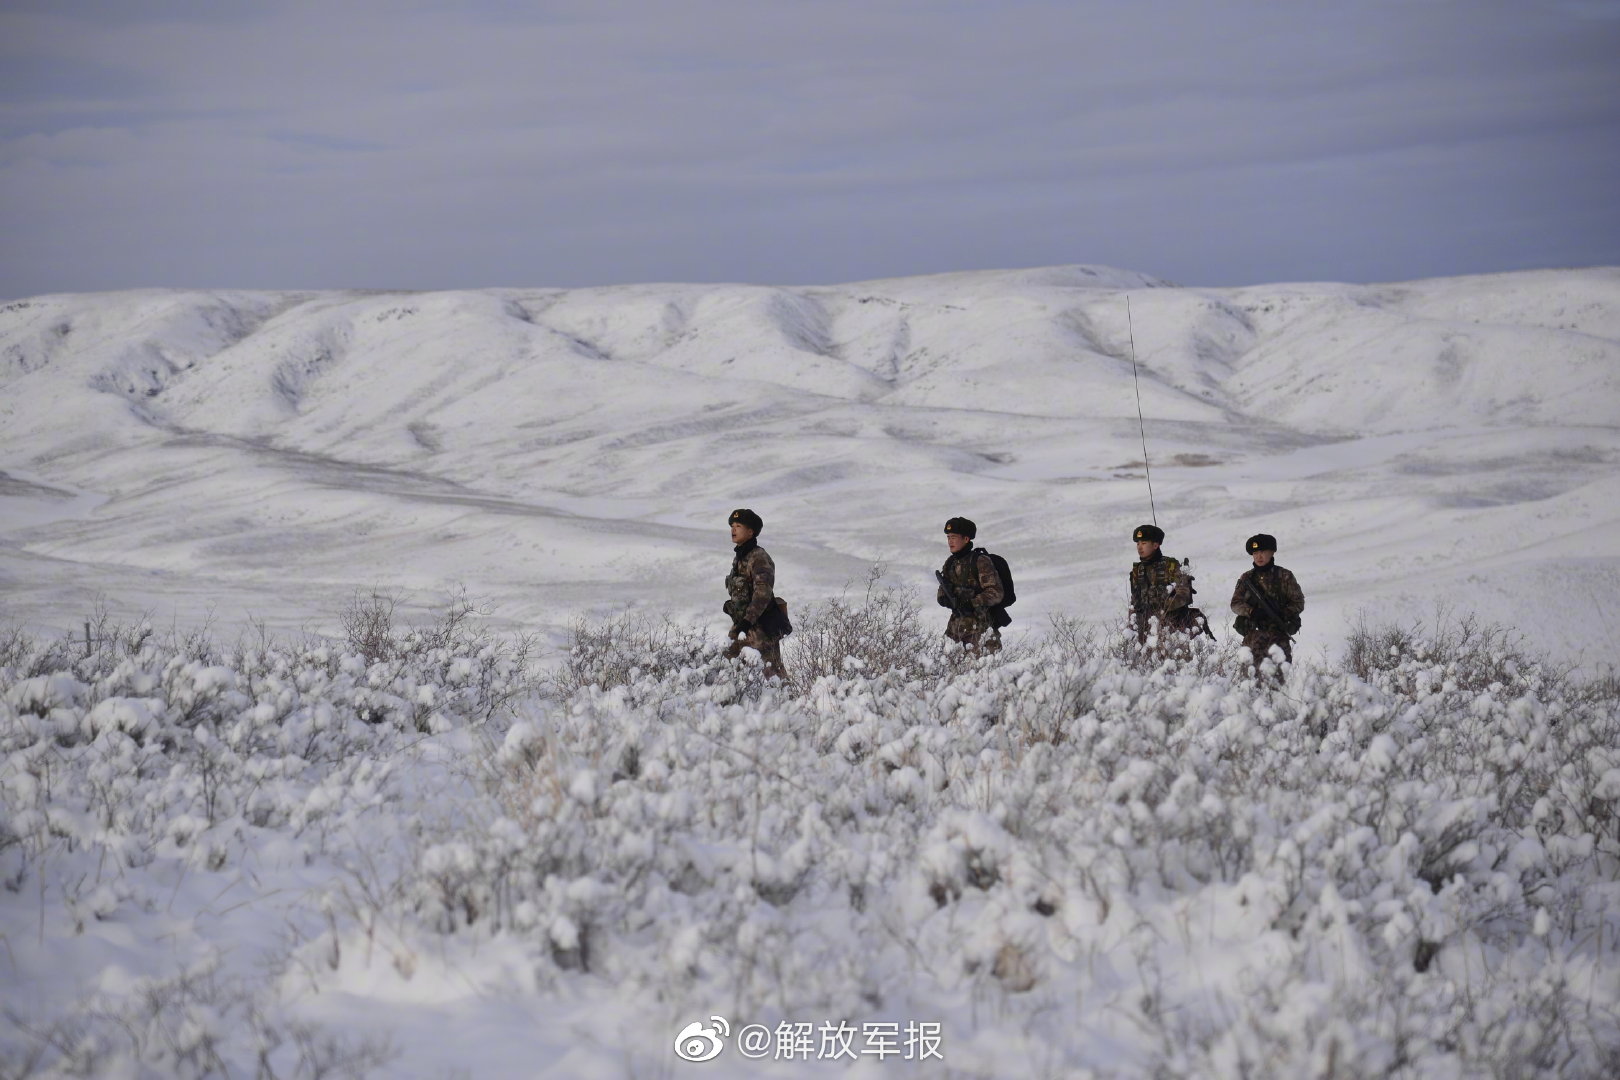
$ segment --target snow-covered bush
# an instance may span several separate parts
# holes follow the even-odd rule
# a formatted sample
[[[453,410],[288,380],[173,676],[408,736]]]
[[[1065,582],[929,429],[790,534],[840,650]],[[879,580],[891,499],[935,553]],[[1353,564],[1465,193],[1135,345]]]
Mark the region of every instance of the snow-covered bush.
[[[896,670],[911,678],[921,678],[931,673],[943,673],[961,650],[948,650],[939,626],[924,626],[913,591],[884,583],[882,566],[870,569],[862,593],[853,599],[847,592],[794,613],[795,632],[784,645],[784,659],[798,684],[807,687],[823,676],[841,677],[850,670],[878,673]]]
[[[1266,1075],[1602,1075],[1615,1064],[1620,961],[1610,915],[1620,857],[1610,811],[1620,796],[1620,704],[1613,695],[1567,693],[1563,683],[1443,690],[1454,658],[1439,654],[1388,685],[1339,671],[1298,669],[1280,690],[1256,683],[1235,649],[1201,644],[1156,663],[1106,634],[1057,636],[1027,656],[911,678],[897,668],[822,675],[800,693],[737,693],[722,662],[646,673],[536,707],[508,731],[485,779],[491,821],[438,838],[410,863],[404,912],[440,934],[527,943],[552,982],[591,977],[700,1011],[718,1000],[767,1023],[800,1015],[862,1015],[968,999],[994,1001],[1003,1040],[1039,1059],[1121,1075],[1256,1073]],[[969,1076],[1022,1070],[972,1053],[952,1066]],[[992,1021],[957,1015],[963,1035]]]
[[[628,609],[600,619],[577,618],[572,625],[560,667],[551,680],[558,696],[566,697],[592,686],[604,689],[625,685],[639,678],[674,672],[701,662],[716,651],[716,644],[706,636],[702,627],[677,623],[667,616],[655,616],[639,609]]]
[[[386,706],[367,712],[366,719],[408,716],[420,731],[427,732],[434,713],[452,712],[487,720],[534,687],[530,671],[537,639],[530,633],[507,638],[496,634],[481,620],[490,613],[460,589],[453,591],[434,620],[423,624],[400,626],[395,617],[400,598],[380,591],[356,592],[339,615],[349,650],[366,662],[370,684],[394,687],[407,704],[399,713]]]
[[[1578,684],[1549,672],[1488,627],[1438,646],[1419,634],[1357,671],[1298,665],[1281,685],[1258,679],[1235,647],[1198,641],[1176,655],[1139,649],[1130,635],[1063,624],[1014,654],[937,665],[837,664],[788,686],[761,678],[757,659],[725,660],[698,635],[646,620],[585,641],[547,692],[514,700],[512,717],[446,712],[421,735],[404,688],[443,688],[446,670],[309,645],[222,650],[213,663],[146,641],[117,661],[40,674],[28,653],[0,678],[0,903],[18,909],[47,894],[59,934],[152,906],[171,867],[221,877],[275,844],[339,858],[338,878],[313,892],[256,1009],[277,1032],[289,1031],[277,988],[369,994],[379,1010],[440,968],[460,986],[483,958],[501,957],[500,993],[532,996],[535,1017],[568,1001],[613,999],[641,1018],[631,1036],[599,1029],[627,1074],[666,1069],[677,1021],[723,1009],[735,1024],[830,1018],[940,1020],[953,1075],[1609,1076],[1620,1066],[1620,699],[1612,681]],[[103,1025],[102,1048],[168,1068],[179,1044],[250,1062],[243,1040],[116,1044]],[[4,1036],[49,1075],[70,1074],[72,1060],[36,1019]],[[130,1032],[156,1030],[128,996],[87,998]]]
[[[335,1077],[357,1080],[387,1067],[398,1055],[386,1040],[345,1035],[319,1023],[265,1012],[261,994],[242,980],[221,976],[216,957],[167,977],[135,979],[115,993],[90,994],[66,1015],[39,1026],[14,1020],[27,1036],[27,1044],[11,1060],[6,1075],[13,1078],[131,1076],[193,1080],[232,1075],[249,1070],[263,1079]]]
[[[1443,606],[1429,623],[1370,623],[1365,614],[1353,628],[1346,644],[1345,665],[1356,675],[1402,694],[1448,690],[1476,691],[1495,686],[1527,690],[1564,689],[1565,673],[1532,652],[1519,634],[1502,625],[1488,623],[1469,613],[1458,615]]]
[[[168,860],[211,872],[238,865],[268,833],[284,829],[318,838],[336,821],[376,811],[386,801],[398,751],[428,732],[487,722],[494,701],[510,699],[527,678],[513,655],[496,649],[468,658],[443,649],[411,650],[368,666],[363,658],[319,642],[238,644],[233,651],[193,635],[157,637],[148,628],[99,628],[109,632],[49,641],[12,638],[0,680],[0,878],[13,890],[29,884],[48,889],[51,863],[74,865],[89,856],[98,881]]]

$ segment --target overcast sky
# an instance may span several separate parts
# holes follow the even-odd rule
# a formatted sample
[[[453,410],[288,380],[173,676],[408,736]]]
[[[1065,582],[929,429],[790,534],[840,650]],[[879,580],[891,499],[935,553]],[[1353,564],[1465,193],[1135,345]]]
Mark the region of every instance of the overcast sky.
[[[0,297],[142,286],[434,288],[699,281],[807,284],[969,269],[1100,262],[1202,286],[1304,280],[1373,281],[1538,267],[1620,264],[1620,0],[397,0],[0,0]]]

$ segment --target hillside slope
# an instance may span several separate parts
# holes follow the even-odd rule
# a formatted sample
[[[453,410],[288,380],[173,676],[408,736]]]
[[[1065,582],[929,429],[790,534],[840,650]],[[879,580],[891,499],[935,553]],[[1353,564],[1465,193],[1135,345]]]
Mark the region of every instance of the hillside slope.
[[[635,603],[682,613],[716,614],[729,551],[723,519],[734,505],[758,509],[788,597],[804,603],[835,592],[881,560],[892,579],[925,587],[944,552],[939,523],[965,513],[1019,571],[1018,629],[1040,628],[1049,611],[1112,619],[1120,606],[1132,527],[1150,516],[1136,413],[1138,385],[1166,551],[1193,560],[1204,606],[1220,613],[1250,532],[1271,531],[1310,595],[1303,648],[1332,648],[1357,611],[1416,618],[1442,602],[1516,624],[1562,657],[1590,664],[1615,654],[1620,615],[1607,610],[1620,582],[1620,269],[1538,272],[1372,286],[1313,284],[1193,290],[1107,267],[1058,267],[795,288],[671,285],[400,294],[151,291],[42,297],[0,305],[0,573],[11,618],[71,626],[95,596],[183,622],[260,616],[279,626],[324,625],[355,586],[397,586],[430,595],[459,581],[515,623],[558,629],[576,612]]]

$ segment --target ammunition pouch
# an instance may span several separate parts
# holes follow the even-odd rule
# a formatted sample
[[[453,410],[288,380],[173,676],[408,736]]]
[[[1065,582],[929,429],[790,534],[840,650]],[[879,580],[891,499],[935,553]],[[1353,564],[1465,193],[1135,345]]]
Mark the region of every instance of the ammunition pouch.
[[[1247,635],[1255,628],[1253,620],[1247,615],[1238,615],[1234,622],[1234,628],[1236,632],[1242,635]]]

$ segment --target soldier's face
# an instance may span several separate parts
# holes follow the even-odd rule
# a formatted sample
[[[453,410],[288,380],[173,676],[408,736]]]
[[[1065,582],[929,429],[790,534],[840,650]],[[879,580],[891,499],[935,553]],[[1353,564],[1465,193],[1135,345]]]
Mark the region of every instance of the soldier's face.
[[[730,533],[733,544],[742,544],[755,535],[751,529],[739,522],[734,522],[730,524]]]
[[[1143,540],[1136,542],[1136,547],[1139,559],[1146,559],[1159,550],[1161,546],[1159,542]]]
[[[1259,549],[1252,552],[1253,563],[1257,567],[1264,567],[1268,565],[1273,561],[1274,553],[1268,550],[1263,549]]]
[[[970,539],[963,535],[955,533],[945,533],[949,549],[953,554],[961,551],[971,543]]]

